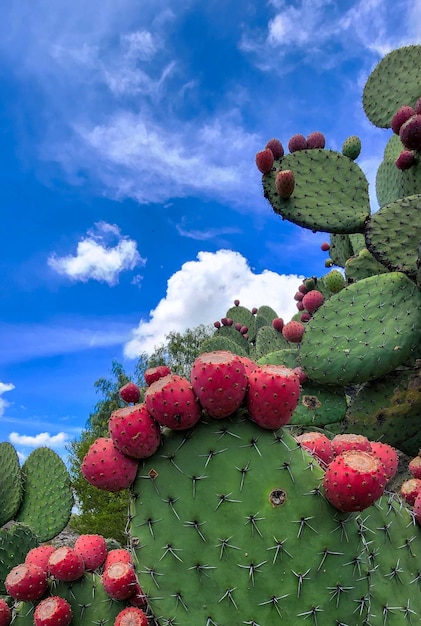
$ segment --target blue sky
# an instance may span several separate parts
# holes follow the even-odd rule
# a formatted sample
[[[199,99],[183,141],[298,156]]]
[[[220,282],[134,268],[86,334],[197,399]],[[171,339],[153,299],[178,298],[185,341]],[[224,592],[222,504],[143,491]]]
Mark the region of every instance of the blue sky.
[[[0,7],[0,210],[2,225],[0,233],[0,440],[13,442],[23,459],[34,446],[48,444],[64,455],[66,442],[77,436],[98,399],[93,381],[109,374],[113,358],[132,371],[136,355],[161,343],[166,333],[218,320],[236,297],[246,306],[271,305],[287,320],[295,313],[294,294],[303,275],[323,275],[325,255],[319,246],[328,236],[300,229],[279,219],[263,197],[254,155],[274,136],[285,144],[294,133],[324,132],[328,148],[339,149],[347,135],[359,134],[363,147],[358,163],[367,175],[372,189],[389,131],[377,129],[368,122],[361,107],[362,89],[369,74],[383,55],[398,46],[421,42],[421,2],[417,0],[311,0],[254,2],[182,0],[37,0],[3,0]]]

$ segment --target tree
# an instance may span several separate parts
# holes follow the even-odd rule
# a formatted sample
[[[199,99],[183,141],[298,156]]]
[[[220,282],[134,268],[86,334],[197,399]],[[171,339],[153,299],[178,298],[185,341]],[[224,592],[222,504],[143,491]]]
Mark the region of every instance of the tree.
[[[112,412],[125,405],[119,395],[119,389],[130,380],[138,385],[143,393],[145,388],[144,373],[146,369],[160,365],[168,365],[172,372],[189,378],[192,363],[201,352],[200,347],[204,340],[213,334],[213,327],[201,325],[183,333],[171,332],[166,336],[165,342],[156,348],[151,356],[142,352],[137,361],[131,378],[121,364],[114,360],[111,369],[111,378],[102,377],[93,384],[101,397],[87,421],[86,429],[82,431],[80,438],[72,441],[68,447],[69,455],[69,468],[78,508],[78,512],[72,516],[70,526],[79,533],[93,534],[97,533],[115,539],[123,545],[127,542],[125,530],[129,501],[129,490],[116,493],[102,491],[90,485],[83,476],[80,469],[84,457],[95,438],[108,436],[108,421]]]

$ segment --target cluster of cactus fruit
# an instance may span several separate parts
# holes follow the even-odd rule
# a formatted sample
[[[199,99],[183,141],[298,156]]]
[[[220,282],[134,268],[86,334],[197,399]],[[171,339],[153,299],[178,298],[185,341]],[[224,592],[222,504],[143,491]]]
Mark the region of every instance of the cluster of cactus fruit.
[[[65,565],[77,549],[48,549],[44,546],[67,524],[73,503],[67,472],[56,455],[44,448],[34,452],[21,468],[11,444],[0,444],[0,526],[15,520],[11,528],[0,530],[0,625],[41,626],[89,625],[144,626],[149,622],[160,626],[191,625],[200,626],[301,624],[343,626],[388,626],[414,624],[421,620],[421,477],[419,460],[421,397],[421,185],[420,146],[413,137],[419,135],[421,46],[409,46],[392,52],[381,61],[369,77],[363,95],[364,109],[372,124],[393,130],[376,177],[379,211],[371,216],[366,177],[355,162],[362,148],[358,136],[347,137],[340,152],[325,148],[325,137],[319,132],[291,137],[286,155],[279,139],[272,139],[256,157],[266,197],[277,214],[305,228],[330,233],[330,242],[321,246],[329,254],[327,275],[308,278],[296,289],[297,314],[286,323],[269,305],[249,311],[237,300],[215,327],[215,335],[204,342],[189,379],[173,374],[164,366],[145,372],[146,391],[142,403],[138,387],[131,382],[119,391],[128,406],[114,412],[109,418],[109,436],[94,441],[80,468],[91,485],[113,492],[129,487],[131,501],[127,529],[127,556],[110,565],[104,545],[86,552],[87,536],[82,536],[85,552],[69,579]],[[35,597],[22,594],[30,555],[48,553]],[[400,494],[387,490],[398,461],[395,447],[414,457],[409,468],[413,477],[402,485]]]

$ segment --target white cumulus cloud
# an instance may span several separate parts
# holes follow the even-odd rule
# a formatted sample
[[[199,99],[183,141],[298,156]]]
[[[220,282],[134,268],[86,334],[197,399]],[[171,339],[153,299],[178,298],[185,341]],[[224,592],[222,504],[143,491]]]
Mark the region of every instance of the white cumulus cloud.
[[[4,383],[0,381],[0,417],[3,415],[6,408],[10,404],[5,399],[1,397],[3,394],[14,389],[16,387],[11,383]]]
[[[48,259],[48,265],[58,273],[66,276],[73,280],[85,282],[89,280],[96,280],[112,286],[118,283],[119,275],[123,270],[131,270],[138,266],[144,266],[146,262],[140,255],[137,249],[137,243],[122,234],[117,225],[98,222],[93,229],[89,230],[86,237],[79,241],[75,255],[68,255],[60,257],[53,253]],[[118,240],[110,244],[110,240]]]
[[[34,436],[22,435],[16,432],[12,432],[9,436],[9,439],[12,444],[31,447],[39,447],[43,446],[54,447],[63,447],[69,440],[69,436],[64,432],[60,432],[56,435],[52,435],[47,432],[40,433]]]
[[[130,358],[135,358],[142,352],[150,353],[165,340],[165,335],[171,331],[182,332],[188,328],[193,328],[201,324],[210,324],[222,317],[235,299],[239,299],[241,304],[250,309],[264,305],[270,305],[284,319],[289,320],[297,311],[293,297],[303,277],[295,275],[281,275],[265,269],[261,274],[254,273],[247,261],[240,253],[229,250],[221,249],[214,253],[208,252],[199,252],[196,260],[184,263],[179,271],[172,275],[168,281],[166,295],[150,313],[150,320],[141,320],[137,328],[133,330],[133,337],[125,346],[125,355]]]

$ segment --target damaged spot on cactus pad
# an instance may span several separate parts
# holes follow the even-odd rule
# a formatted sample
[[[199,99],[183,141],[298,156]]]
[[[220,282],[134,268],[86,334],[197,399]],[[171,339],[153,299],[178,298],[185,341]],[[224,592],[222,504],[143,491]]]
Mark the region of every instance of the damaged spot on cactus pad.
[[[321,403],[317,397],[309,395],[305,395],[302,399],[302,404],[308,408],[310,410],[314,410],[320,407],[321,407]]]
[[[286,491],[282,489],[274,489],[270,492],[269,496],[269,500],[274,508],[282,505],[285,503],[287,495]]]
[[[148,472],[148,474],[149,478],[153,479],[157,478],[159,474],[158,473],[154,468],[151,468]]]

